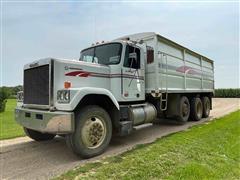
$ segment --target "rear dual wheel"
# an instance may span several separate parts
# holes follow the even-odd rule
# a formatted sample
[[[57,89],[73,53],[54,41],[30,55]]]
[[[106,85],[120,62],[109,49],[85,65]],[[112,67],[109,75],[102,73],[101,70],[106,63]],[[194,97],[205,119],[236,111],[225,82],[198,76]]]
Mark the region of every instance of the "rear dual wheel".
[[[197,121],[201,120],[203,113],[203,107],[201,99],[197,97],[195,97],[191,99],[191,106],[190,104],[191,109],[190,114],[190,120]]]
[[[202,119],[200,118],[205,118],[209,117],[210,111],[210,99],[206,96],[204,97],[201,98],[201,99],[197,97],[194,97],[191,101],[191,108],[190,119],[196,121],[198,121]]]
[[[180,100],[179,107],[179,115],[177,117],[178,122],[181,124],[183,124],[187,122],[189,118],[190,112],[190,104],[188,98],[186,96],[182,96]]]
[[[200,100],[202,100],[203,108],[203,113],[202,117],[205,118],[209,117],[211,105],[210,103],[210,99],[208,97],[204,97]]]
[[[186,96],[182,96],[180,100],[179,107],[179,114],[177,117],[178,123],[179,121],[182,125],[183,124],[188,121],[188,119],[195,121],[197,121],[201,120],[202,117],[205,118],[209,116],[210,112],[210,99],[207,97],[206,96],[201,98],[201,99],[197,97],[192,98],[190,104],[188,99]]]

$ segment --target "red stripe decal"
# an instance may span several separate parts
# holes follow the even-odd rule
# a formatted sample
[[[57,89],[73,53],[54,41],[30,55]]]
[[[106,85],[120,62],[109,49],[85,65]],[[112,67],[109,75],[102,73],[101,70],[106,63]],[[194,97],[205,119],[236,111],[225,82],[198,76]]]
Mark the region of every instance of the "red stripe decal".
[[[194,74],[192,75],[197,74],[202,74],[198,72],[192,68],[188,66],[182,66],[178,68],[175,70],[182,73],[186,73],[187,71],[187,74]]]
[[[91,73],[83,71],[71,71],[73,72],[66,73],[65,76],[75,76],[84,77],[88,77]]]
[[[93,77],[97,77],[112,78],[121,78],[119,77],[128,78],[140,79],[144,80],[144,77],[142,76],[139,77],[137,76],[125,74],[111,74],[97,73],[93,72],[79,71],[71,71],[73,72],[66,73],[65,76],[70,76],[85,77],[91,76]]]

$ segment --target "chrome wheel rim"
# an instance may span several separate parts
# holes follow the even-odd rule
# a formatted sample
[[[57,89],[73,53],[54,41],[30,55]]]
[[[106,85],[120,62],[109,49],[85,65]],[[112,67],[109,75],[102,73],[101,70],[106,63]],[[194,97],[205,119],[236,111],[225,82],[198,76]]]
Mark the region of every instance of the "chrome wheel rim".
[[[83,126],[81,134],[83,142],[86,147],[90,149],[93,149],[98,147],[101,146],[106,136],[106,125],[105,121],[98,117],[92,117],[88,119],[87,119]]]

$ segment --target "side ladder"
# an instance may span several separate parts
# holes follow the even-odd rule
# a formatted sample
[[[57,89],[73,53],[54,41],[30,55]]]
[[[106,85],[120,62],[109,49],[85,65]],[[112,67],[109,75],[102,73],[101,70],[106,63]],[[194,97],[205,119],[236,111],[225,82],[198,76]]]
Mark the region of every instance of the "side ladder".
[[[167,87],[163,88],[163,83],[162,83],[161,84],[161,89],[160,104],[160,109],[161,111],[165,111],[167,110],[168,94],[168,70],[167,55],[163,53],[162,52],[162,56],[161,60],[162,60],[160,68],[161,66],[162,70],[165,70],[165,78],[166,86]],[[164,61],[165,59],[165,63]],[[161,79],[161,83],[162,81]]]
[[[167,105],[168,97],[168,93],[166,92],[162,92],[160,98],[160,110],[163,111],[167,110]]]

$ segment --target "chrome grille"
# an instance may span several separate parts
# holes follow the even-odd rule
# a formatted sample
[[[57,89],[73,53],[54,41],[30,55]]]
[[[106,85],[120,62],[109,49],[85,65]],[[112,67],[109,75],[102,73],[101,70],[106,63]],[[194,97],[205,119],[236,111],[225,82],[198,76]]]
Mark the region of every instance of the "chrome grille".
[[[49,72],[49,65],[42,65],[44,66],[34,67],[36,68],[26,69],[24,72],[24,104],[44,105],[49,105],[49,97],[50,99],[49,90],[49,79],[50,81]]]

